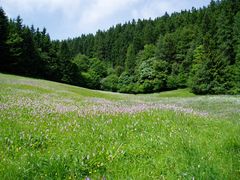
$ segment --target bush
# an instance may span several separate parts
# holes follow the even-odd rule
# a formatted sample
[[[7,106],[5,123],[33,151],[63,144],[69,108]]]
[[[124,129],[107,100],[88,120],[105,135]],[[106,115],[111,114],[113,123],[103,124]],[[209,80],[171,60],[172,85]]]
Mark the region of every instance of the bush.
[[[114,91],[114,92],[118,90],[118,76],[114,74],[112,74],[110,75],[105,78],[101,80],[101,89],[110,91]]]

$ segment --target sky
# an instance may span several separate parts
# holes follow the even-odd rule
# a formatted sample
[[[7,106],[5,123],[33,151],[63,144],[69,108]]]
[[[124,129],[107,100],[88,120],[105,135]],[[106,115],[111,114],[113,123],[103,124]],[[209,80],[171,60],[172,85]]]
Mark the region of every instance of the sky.
[[[197,8],[207,6],[210,2],[210,0],[0,0],[0,5],[4,10],[9,18],[16,18],[19,14],[23,20],[23,24],[30,26],[38,27],[41,29],[45,26],[52,39],[60,39],[58,40],[77,37],[83,34],[95,33],[98,29],[102,30],[106,30],[112,26],[120,23],[124,23],[133,19],[153,19],[161,16],[168,12],[169,14],[194,7]]]

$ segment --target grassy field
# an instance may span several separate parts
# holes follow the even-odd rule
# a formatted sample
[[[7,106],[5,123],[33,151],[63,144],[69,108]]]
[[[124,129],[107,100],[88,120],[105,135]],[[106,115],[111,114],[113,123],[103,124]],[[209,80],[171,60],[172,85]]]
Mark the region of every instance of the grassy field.
[[[196,96],[190,93],[185,89],[174,91],[145,95],[132,95],[95,91],[48,81],[26,78],[17,76],[0,74],[0,179],[240,179],[240,96]]]

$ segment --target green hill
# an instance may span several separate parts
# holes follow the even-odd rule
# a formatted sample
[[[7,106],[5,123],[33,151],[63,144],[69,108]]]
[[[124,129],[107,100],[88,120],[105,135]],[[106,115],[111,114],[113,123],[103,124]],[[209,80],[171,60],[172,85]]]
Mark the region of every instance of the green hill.
[[[137,94],[157,92],[182,88],[189,88],[194,94],[203,95],[212,94],[216,95],[223,94],[240,94],[240,0],[209,0],[209,5],[203,7],[181,10],[181,12],[174,12],[170,14],[166,12],[163,16],[152,19],[134,19],[131,21],[114,25],[108,29],[95,31],[96,33],[83,34],[77,37],[64,40],[52,40],[47,32],[46,28],[40,29],[33,26],[29,27],[23,24],[23,19],[19,16],[14,19],[10,19],[6,14],[3,8],[0,7],[0,72],[42,78],[93,89],[106,90],[116,92]]]
[[[239,122],[240,96],[196,96],[184,89],[160,93],[141,95],[132,95],[115,93],[91,90],[54,82],[4,74],[0,74],[0,179],[84,179],[88,178],[93,179],[217,179],[240,179],[240,129]]]

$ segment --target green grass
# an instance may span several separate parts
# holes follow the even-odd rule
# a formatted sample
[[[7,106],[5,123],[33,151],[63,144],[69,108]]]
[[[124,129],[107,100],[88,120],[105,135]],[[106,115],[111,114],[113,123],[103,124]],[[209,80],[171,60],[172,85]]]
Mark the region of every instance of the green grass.
[[[239,124],[240,116],[240,96],[195,96],[186,89],[147,95],[129,95],[96,91],[53,82],[10,75],[0,74],[0,179],[84,179],[88,177],[92,179],[211,179],[240,179],[240,128]]]
[[[159,93],[155,94],[157,97],[192,97],[196,96],[192,93],[191,93],[189,89],[177,89],[179,90],[175,90],[164,92]]]

